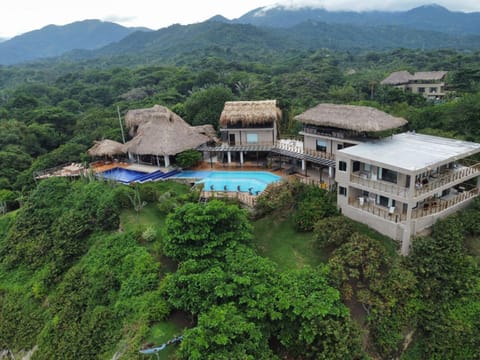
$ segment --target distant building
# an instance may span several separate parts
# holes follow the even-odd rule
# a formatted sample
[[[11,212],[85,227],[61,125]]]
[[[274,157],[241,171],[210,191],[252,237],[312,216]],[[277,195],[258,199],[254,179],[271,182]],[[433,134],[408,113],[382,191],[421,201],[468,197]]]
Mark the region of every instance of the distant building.
[[[422,95],[426,98],[432,100],[441,100],[445,95],[445,78],[448,72],[444,71],[418,72],[412,74],[407,71],[399,71],[391,74],[380,83],[383,85],[390,85],[403,90]]]
[[[336,181],[338,185],[337,205],[347,217],[366,224],[383,234],[401,242],[401,252],[405,255],[409,253],[411,237],[432,226],[436,220],[451,214],[464,207],[480,194],[480,164],[475,162],[472,156],[480,152],[480,144],[469,142],[407,132],[382,139],[368,142],[337,151],[336,158]]]

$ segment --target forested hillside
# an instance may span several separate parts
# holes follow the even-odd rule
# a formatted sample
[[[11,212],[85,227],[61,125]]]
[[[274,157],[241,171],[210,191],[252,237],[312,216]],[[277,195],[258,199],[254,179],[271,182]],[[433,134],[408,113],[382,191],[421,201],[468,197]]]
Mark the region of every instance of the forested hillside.
[[[480,204],[438,223],[430,236],[415,240],[410,258],[398,257],[395,244],[356,223],[349,223],[337,214],[331,194],[297,183],[289,183],[265,195],[252,215],[233,203],[199,203],[197,194],[181,184],[163,182],[128,188],[87,178],[77,181],[50,179],[35,183],[34,172],[65,163],[89,160],[85,152],[99,138],[121,139],[117,113],[158,104],[166,106],[194,125],[209,123],[216,127],[225,101],[278,99],[283,112],[280,133],[295,135],[300,129],[293,116],[320,102],[369,105],[408,119],[411,130],[480,142],[480,52],[474,51],[397,49],[379,52],[337,52],[324,49],[260,48],[238,41],[232,48],[209,44],[162,56],[158,49],[138,47],[138,52],[119,57],[113,54],[80,61],[66,60],[0,68],[0,348],[18,353],[35,349],[32,359],[137,359],[141,347],[161,343],[183,333],[185,339],[161,355],[171,359],[394,359],[473,359],[478,358],[480,317],[479,240]],[[449,96],[442,102],[428,102],[422,97],[379,85],[390,72],[399,70],[420,71],[447,70]],[[284,255],[270,243],[284,238]],[[259,29],[242,26],[254,39]]]

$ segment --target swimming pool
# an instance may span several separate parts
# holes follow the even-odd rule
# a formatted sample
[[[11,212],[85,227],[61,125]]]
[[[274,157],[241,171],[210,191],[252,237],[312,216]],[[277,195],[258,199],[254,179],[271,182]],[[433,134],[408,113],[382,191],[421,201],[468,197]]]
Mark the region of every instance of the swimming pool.
[[[101,173],[97,174],[98,177],[108,180],[113,180],[124,183],[129,183],[136,180],[141,178],[147,174],[147,173],[128,169],[124,168],[117,167],[112,169],[111,169]]]
[[[207,191],[231,191],[250,192],[254,194],[262,192],[271,183],[281,180],[281,177],[268,172],[252,171],[183,171],[172,178],[177,178],[200,179],[195,184],[204,184],[204,189]]]

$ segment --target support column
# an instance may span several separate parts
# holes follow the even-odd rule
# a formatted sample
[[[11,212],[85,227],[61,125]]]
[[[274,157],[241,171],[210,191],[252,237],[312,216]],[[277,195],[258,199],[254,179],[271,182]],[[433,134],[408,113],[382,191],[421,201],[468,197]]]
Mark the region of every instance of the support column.
[[[240,151],[240,163],[242,166],[244,162],[244,158],[243,151]]]
[[[169,168],[168,167],[170,166],[170,162],[169,155],[164,155],[165,167]]]
[[[401,254],[405,256],[409,254],[410,248],[412,235],[414,235],[412,215],[414,203],[414,198],[416,189],[415,182],[416,174],[410,174],[410,182],[407,194],[407,212],[406,217],[405,226],[403,230],[401,248]]]
[[[231,164],[231,153],[229,150],[227,153],[227,160],[228,164]]]
[[[305,171],[306,171],[306,161],[304,160],[302,160],[302,170]]]
[[[334,168],[331,166],[329,166],[329,177],[331,180],[334,176]]]

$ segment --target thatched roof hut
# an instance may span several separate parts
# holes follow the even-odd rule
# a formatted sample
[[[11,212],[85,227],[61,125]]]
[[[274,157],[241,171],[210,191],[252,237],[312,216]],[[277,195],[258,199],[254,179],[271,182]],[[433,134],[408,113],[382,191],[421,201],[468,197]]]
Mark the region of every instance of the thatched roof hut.
[[[194,149],[211,140],[211,138],[200,131],[205,131],[204,127],[197,129],[191,126],[180,117],[165,107],[156,104],[153,108],[131,110],[127,112],[125,119],[126,125],[129,129],[133,139],[125,144],[125,150],[132,153],[140,155],[174,155],[189,149]]]
[[[220,118],[220,126],[225,127],[229,125],[239,125],[243,127],[254,125],[276,122],[280,121],[282,116],[281,111],[278,107],[276,100],[267,100],[263,101],[234,101],[226,102]]]
[[[93,157],[98,157],[107,156],[111,157],[118,154],[125,154],[124,145],[118,142],[108,139],[99,141],[95,141],[95,144],[91,148],[87,150],[87,154]]]
[[[408,122],[404,119],[399,117],[395,117],[386,113],[371,107],[347,105],[324,104],[320,104],[295,117],[295,119],[305,124],[343,129],[361,132],[377,132],[401,127]]]
[[[445,71],[440,71],[418,72],[414,73],[413,75],[407,71],[399,71],[391,73],[388,77],[381,81],[381,85],[396,85],[407,84],[413,81],[424,81],[428,82],[435,81],[440,81],[446,76],[447,72]]]

